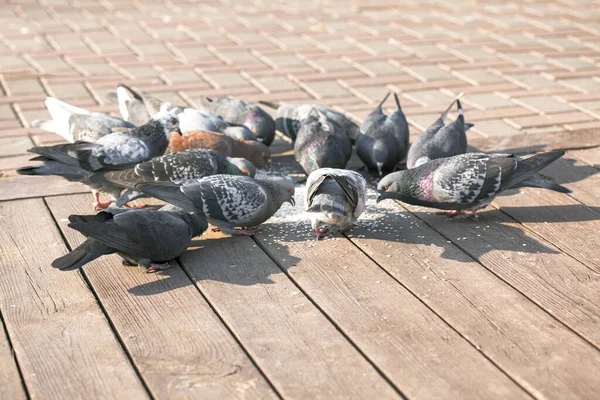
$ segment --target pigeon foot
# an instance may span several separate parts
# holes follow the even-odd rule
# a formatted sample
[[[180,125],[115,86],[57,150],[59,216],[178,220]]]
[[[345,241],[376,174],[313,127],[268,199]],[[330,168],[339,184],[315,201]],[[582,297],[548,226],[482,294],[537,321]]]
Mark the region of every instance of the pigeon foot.
[[[218,227],[212,227],[211,230],[213,232],[221,232],[221,229]]]
[[[324,237],[328,232],[328,230],[326,229],[321,230],[317,229],[316,228],[314,233],[316,237],[317,242],[321,237]]]
[[[163,270],[165,270],[171,267],[171,266],[168,262],[166,263],[159,264],[155,263],[152,263],[150,267],[147,270],[146,268],[146,273],[154,273]]]
[[[99,198],[100,196],[100,194],[96,192],[94,195],[95,196],[95,200],[93,203],[93,209],[97,211],[105,209],[109,207],[112,203],[111,201],[103,202],[101,202]]]

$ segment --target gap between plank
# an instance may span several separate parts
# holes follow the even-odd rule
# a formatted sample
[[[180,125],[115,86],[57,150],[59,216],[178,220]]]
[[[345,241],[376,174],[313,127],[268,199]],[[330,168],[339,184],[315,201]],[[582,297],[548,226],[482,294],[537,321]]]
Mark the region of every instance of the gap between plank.
[[[0,309],[0,323],[2,327],[4,333],[13,359],[15,363],[20,379],[22,388],[23,388],[25,395],[28,400],[32,398],[31,397],[24,378],[18,358],[14,350],[10,336],[4,319]]]
[[[467,250],[462,248],[455,243],[455,241],[437,230],[426,221],[422,219],[407,209],[403,208],[405,210],[414,217],[428,226],[443,237],[458,249],[469,256],[474,261],[490,272],[497,278],[519,293],[562,325],[579,337],[598,351],[600,350],[597,346],[580,333],[566,323],[561,320],[551,313],[550,313],[539,304],[524,293],[495,273],[495,272],[488,268]],[[525,226],[508,215],[508,217],[523,227]],[[537,238],[541,239],[544,241],[549,242],[548,241],[536,233]],[[575,260],[588,268],[590,268],[578,260]],[[568,254],[563,253],[570,257],[573,257]],[[399,204],[395,199],[397,205]]]
[[[293,278],[271,255],[267,249],[257,240],[252,235],[251,238],[256,244],[267,256],[298,289],[316,308],[334,327],[357,351],[375,370],[396,392],[403,400],[408,400],[408,398],[393,382],[354,342],[343,330],[320,306]]]
[[[178,256],[176,260],[183,272],[188,278],[192,284],[210,308],[244,353],[263,378],[279,399],[283,400],[282,396],[268,377],[258,364],[252,357],[239,338],[221,316],[208,298],[200,289],[186,269]]]
[[[92,294],[105,318],[116,340],[119,344],[137,376],[142,386],[146,391],[150,399],[157,400],[149,388],[136,364],[111,320],[107,311],[100,300],[97,294],[82,268],[80,268],[79,271],[85,283]],[[68,241],[61,230],[57,221],[44,197],[42,198],[43,202],[51,216],[53,222],[65,245],[70,252],[72,249]]]

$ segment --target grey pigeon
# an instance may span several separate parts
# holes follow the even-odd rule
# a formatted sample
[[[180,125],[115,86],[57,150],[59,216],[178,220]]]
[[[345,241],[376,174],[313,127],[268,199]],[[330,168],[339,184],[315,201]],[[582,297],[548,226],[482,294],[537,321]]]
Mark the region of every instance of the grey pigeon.
[[[136,164],[163,154],[168,145],[170,132],[179,132],[177,116],[163,112],[154,117],[151,121],[144,125],[126,132],[113,133],[103,137],[94,143],[78,141],[74,143],[32,148],[28,151],[42,156],[43,165],[20,168],[17,173],[25,175],[59,175],[71,180],[77,180],[92,187],[95,198],[94,208],[108,206],[99,202],[99,191],[107,191],[113,198],[116,191],[115,185],[98,183],[99,177],[92,174],[109,170],[132,168]]]
[[[313,104],[290,104],[277,107],[275,123],[276,129],[294,141],[298,134],[302,121],[306,119],[313,109],[317,110],[331,121],[335,122],[351,139],[354,144],[358,136],[359,129],[358,125],[349,119],[343,114],[334,110]]]
[[[235,235],[252,235],[258,231],[254,229],[234,230],[235,227],[250,228],[260,225],[272,216],[281,206],[285,201],[294,204],[294,183],[289,177],[271,177],[263,179],[255,179],[245,176],[223,175],[213,175],[202,179],[181,181],[179,185],[168,182],[158,182],[138,184],[136,188],[145,193],[179,207],[189,212],[203,213],[211,224],[216,226],[225,233]]]
[[[93,112],[68,104],[52,97],[48,97],[45,101],[46,106],[53,120],[34,120],[31,124],[35,127],[58,134],[68,141],[72,143],[76,141],[83,141],[94,142],[104,136],[117,131],[124,131],[135,127],[134,125],[122,119],[101,113]]]
[[[341,169],[322,168],[312,172],[307,179],[305,201],[305,209],[310,214],[312,227],[318,240],[323,235],[327,233],[326,226],[335,226],[342,232],[351,228],[356,220],[363,212],[366,200],[366,181],[358,172]]]
[[[137,126],[140,126],[145,124],[151,120],[152,116],[148,111],[141,96],[129,87],[123,84],[119,84],[117,88],[116,95],[117,103],[119,107],[119,110],[123,119],[132,123]]]
[[[234,126],[224,121],[220,118],[211,114],[203,112],[199,110],[190,108],[185,108],[182,112],[178,114],[181,130],[185,135],[185,132],[202,130],[203,131],[220,132],[234,139],[241,140],[257,140],[256,136],[244,125]]]
[[[446,158],[435,159],[412,169],[391,173],[379,181],[378,189],[383,191],[378,201],[389,198],[397,199],[409,204],[448,210],[453,210],[446,214],[452,216],[460,214],[472,215],[477,210],[485,207],[501,192],[508,189],[529,186],[540,187],[536,184],[530,185],[528,180],[536,173],[564,155],[564,151],[560,150],[537,154],[532,154],[520,157],[509,154],[468,153]],[[562,192],[569,190],[555,184],[546,188]]]
[[[176,182],[189,179],[199,179],[204,177],[218,174],[255,176],[256,170],[253,164],[244,158],[231,158],[212,150],[204,149],[190,149],[179,152],[170,153],[136,165],[135,168],[130,169],[106,172],[103,177],[119,187],[130,189],[115,201],[115,206],[120,207],[136,198],[144,197],[145,195],[135,190],[136,185],[143,182],[164,181]]]
[[[394,96],[397,107],[395,111],[388,115],[383,112],[382,106],[390,95],[389,92],[382,101],[365,119],[360,128],[360,132],[356,144],[356,151],[358,156],[369,170],[377,170],[381,177],[383,171],[391,171],[401,160],[405,158],[407,153],[409,140],[409,130],[406,118],[401,108],[398,96],[394,92]]]
[[[437,120],[424,132],[416,138],[409,150],[407,160],[407,168],[413,168],[421,164],[434,159],[454,156],[460,154],[466,153],[467,149],[467,142],[466,131],[474,125],[464,121],[463,109],[460,100],[462,93],[457,97]],[[446,125],[444,121],[453,104],[457,103],[458,115],[457,119]]]
[[[129,209],[124,212],[120,211],[116,214],[104,211],[94,215],[85,216],[73,215],[69,217],[69,227],[78,231],[88,238],[83,243],[68,254],[53,261],[52,266],[62,270],[72,270],[77,269],[103,255],[117,253],[123,257],[123,264],[128,265],[137,264],[143,267],[147,273],[155,272],[169,267],[168,262],[182,254],[188,247],[193,237],[199,236],[209,227],[205,217],[201,215],[175,211],[159,211],[144,209]]]
[[[302,123],[294,145],[294,152],[296,161],[300,163],[305,172],[309,174],[316,169],[326,167],[344,169],[352,154],[352,144],[350,139],[337,124],[328,119],[326,116],[315,109]]]
[[[225,97],[212,98],[206,97],[201,97],[201,103],[205,111],[222,118],[227,123],[235,125],[244,125],[255,135],[257,140],[268,146],[273,142],[275,135],[275,124],[271,116],[258,106],[238,99],[232,99]]]

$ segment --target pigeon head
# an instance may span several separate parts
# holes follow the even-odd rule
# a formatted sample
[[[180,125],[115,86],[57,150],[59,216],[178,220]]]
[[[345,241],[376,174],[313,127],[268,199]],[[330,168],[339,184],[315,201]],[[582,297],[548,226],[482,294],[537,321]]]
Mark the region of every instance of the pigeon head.
[[[154,116],[152,120],[159,122],[163,128],[166,137],[169,138],[171,132],[175,132],[182,136],[182,133],[179,127],[179,121],[178,116],[174,114],[166,111],[161,111]]]
[[[289,177],[269,177],[268,181],[271,193],[278,204],[282,204],[286,202],[290,203],[293,207],[295,204],[294,194],[295,192],[295,186],[293,180]]]
[[[270,144],[274,135],[275,129],[275,124],[271,116],[263,112],[257,111],[250,111],[247,115],[244,121],[243,125],[247,127],[250,131],[256,135],[256,140]]]
[[[376,202],[389,198],[395,198],[401,200],[405,197],[411,197],[415,192],[415,186],[416,182],[412,173],[413,170],[403,170],[405,171],[400,171],[389,174],[382,178],[379,182],[377,188],[381,193]]]
[[[253,164],[249,161],[243,158],[229,158],[229,160],[241,173],[241,174],[253,177],[255,176],[256,170]]]

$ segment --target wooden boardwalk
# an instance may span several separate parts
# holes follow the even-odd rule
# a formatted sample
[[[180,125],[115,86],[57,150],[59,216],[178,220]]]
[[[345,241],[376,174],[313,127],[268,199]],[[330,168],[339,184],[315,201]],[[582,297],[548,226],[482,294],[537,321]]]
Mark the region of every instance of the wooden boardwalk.
[[[450,3],[408,5],[401,13],[383,1],[357,11],[336,0],[316,11],[304,2],[290,2],[285,9],[252,2],[231,4],[177,0],[149,2],[81,1],[20,1],[0,11],[0,271],[0,399],[227,399],[349,399],[597,399],[600,388],[600,79],[600,16],[589,3],[568,1],[492,6],[461,4],[461,17],[448,14]],[[77,271],[61,272],[49,264],[82,241],[82,235],[66,227],[68,214],[91,212],[91,197],[86,187],[57,178],[17,176],[13,170],[28,163],[27,147],[58,142],[61,138],[30,127],[33,119],[47,117],[42,100],[49,94],[94,111],[118,112],[101,97],[120,81],[151,90],[162,98],[193,105],[197,94],[238,96],[255,101],[316,102],[336,107],[359,121],[388,89],[400,91],[413,136],[435,119],[457,92],[465,91],[465,117],[477,125],[468,133],[473,150],[523,152],[567,148],[567,155],[542,173],[574,191],[569,195],[528,188],[499,198],[476,219],[447,219],[429,210],[388,201],[375,205],[376,192],[370,191],[367,209],[356,230],[315,242],[302,209],[303,185],[298,183],[295,208],[287,204],[253,237],[229,237],[210,232],[195,240],[192,247],[164,272],[145,275],[139,267],[123,267],[118,256],[106,256]],[[272,170],[289,172],[298,182],[303,177],[285,140],[276,140]],[[361,166],[354,158],[349,168]]]

